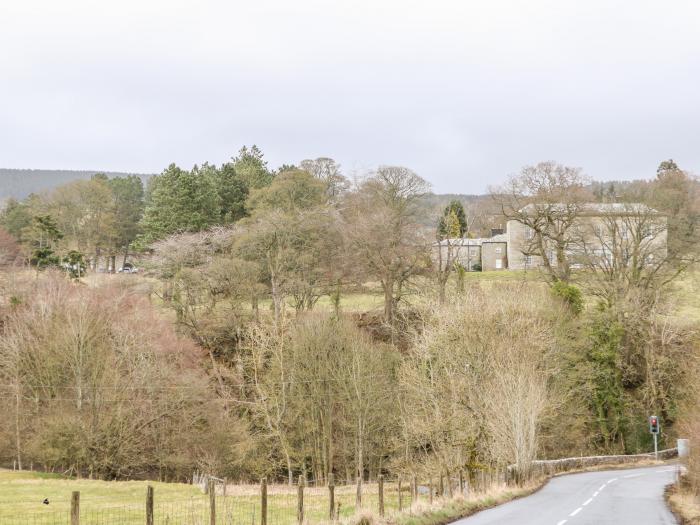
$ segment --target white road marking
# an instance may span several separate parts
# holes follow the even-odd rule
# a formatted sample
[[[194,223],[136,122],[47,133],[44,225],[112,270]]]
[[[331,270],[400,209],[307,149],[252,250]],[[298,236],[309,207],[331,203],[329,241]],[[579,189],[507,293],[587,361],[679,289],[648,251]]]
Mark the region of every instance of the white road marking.
[[[593,495],[593,497],[596,497],[599,493],[599,491],[596,491]]]
[[[608,484],[612,483],[618,480],[618,478],[613,478],[609,480],[608,479],[607,484]]]
[[[636,474],[632,474],[623,476],[623,478],[632,478],[639,477],[645,475],[644,473],[640,473]]]
[[[658,473],[673,472],[677,471],[675,470],[677,469],[665,469],[663,470],[657,470],[654,472]]]
[[[593,499],[594,498],[589,498],[587,501],[582,504],[582,506],[585,506],[591,503]]]
[[[562,525],[566,523],[567,522],[566,518],[565,520],[562,520],[557,523],[557,525]]]
[[[602,491],[605,488],[606,484],[603,484],[598,490],[598,491]]]
[[[570,514],[570,517],[572,517],[579,513],[582,509],[582,507],[579,507]]]

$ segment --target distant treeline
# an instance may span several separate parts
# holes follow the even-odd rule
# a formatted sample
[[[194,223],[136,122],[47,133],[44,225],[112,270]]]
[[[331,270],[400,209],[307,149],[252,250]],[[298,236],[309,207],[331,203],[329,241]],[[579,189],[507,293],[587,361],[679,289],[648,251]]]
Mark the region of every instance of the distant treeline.
[[[75,180],[87,180],[97,173],[105,173],[109,178],[133,175],[130,173],[97,171],[58,170],[20,169],[12,169],[0,168],[0,202],[10,198],[23,199],[32,193],[38,193]],[[133,174],[141,178],[145,182],[152,175],[148,174]]]

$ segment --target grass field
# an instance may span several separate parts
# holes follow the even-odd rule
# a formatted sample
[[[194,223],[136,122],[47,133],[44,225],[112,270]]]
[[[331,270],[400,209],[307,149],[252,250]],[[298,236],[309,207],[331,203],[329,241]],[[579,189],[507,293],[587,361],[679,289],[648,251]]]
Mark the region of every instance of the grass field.
[[[57,475],[33,472],[0,470],[0,523],[4,525],[32,524],[39,525],[69,524],[71,493],[80,491],[81,524],[97,525],[108,524],[128,525],[145,524],[145,498],[148,484],[154,487],[154,516],[156,524],[209,525],[209,498],[198,487],[186,484],[137,481],[105,481],[64,479]],[[260,523],[261,504],[259,485],[228,485],[225,498],[219,491],[216,500],[217,524],[238,525],[255,525]],[[294,525],[297,521],[297,488],[283,485],[273,485],[268,488],[268,524],[273,525]],[[304,494],[305,516],[310,523],[321,523],[328,520],[329,512],[328,488],[307,487]],[[335,493],[336,508],[341,519],[355,515],[355,486],[338,486]],[[368,483],[363,486],[363,509],[376,512],[378,508],[378,485]],[[396,483],[385,483],[385,509],[389,513],[398,511],[398,487]],[[406,483],[402,491],[403,507],[410,505],[410,493]],[[44,499],[50,500],[48,505],[43,504]]]
[[[683,275],[676,281],[671,284],[672,288],[672,297],[675,303],[675,308],[678,317],[694,322],[700,321],[700,270],[696,270],[687,273]]]

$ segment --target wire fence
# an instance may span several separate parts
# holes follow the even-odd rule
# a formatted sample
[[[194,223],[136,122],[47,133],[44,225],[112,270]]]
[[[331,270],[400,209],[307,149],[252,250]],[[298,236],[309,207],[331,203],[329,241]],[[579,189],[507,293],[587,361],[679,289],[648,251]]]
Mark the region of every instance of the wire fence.
[[[465,477],[436,477],[429,480],[380,478],[371,482],[336,485],[331,481],[321,486],[310,486],[302,479],[292,484],[269,485],[263,480],[260,485],[226,485],[210,481],[198,495],[185,499],[159,501],[158,493],[149,486],[142,500],[124,505],[113,505],[95,496],[87,495],[81,500],[80,493],[74,491],[70,501],[54,501],[38,510],[13,510],[12,501],[0,501],[0,524],[5,525],[113,525],[274,525],[329,524],[341,522],[360,512],[369,511],[379,515],[390,515],[402,512],[414,512],[417,503],[431,504],[442,498],[448,498],[460,494],[466,497],[490,490],[497,484],[506,483],[502,473],[478,474],[470,481]]]
[[[361,480],[351,484],[334,484],[332,476],[324,483],[309,483],[300,477],[295,483],[269,485],[265,479],[258,485],[229,484],[217,478],[200,476],[192,482],[200,488],[190,487],[192,495],[186,498],[176,496],[161,485],[161,494],[149,484],[143,497],[132,496],[126,504],[114,505],[108,497],[87,493],[81,501],[80,492],[74,492],[69,500],[51,501],[52,505],[39,505],[40,509],[18,508],[17,503],[0,497],[0,524],[5,525],[298,525],[331,525],[345,522],[352,516],[369,511],[380,516],[419,512],[453,498],[476,499],[508,487],[546,478],[558,473],[603,464],[648,460],[648,455],[634,456],[607,456],[534,462],[526,473],[519,472],[512,466],[505,468],[484,468],[470,472],[406,478],[385,478],[381,476],[370,482]],[[675,449],[658,452],[661,459],[674,456]]]

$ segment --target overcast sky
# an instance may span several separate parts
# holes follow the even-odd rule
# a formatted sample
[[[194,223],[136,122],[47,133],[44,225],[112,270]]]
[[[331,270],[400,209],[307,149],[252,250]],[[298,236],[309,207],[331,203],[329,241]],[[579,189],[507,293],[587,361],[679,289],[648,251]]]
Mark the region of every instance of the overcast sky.
[[[700,173],[700,2],[690,1],[393,0],[104,1],[0,0],[0,167],[159,172],[172,161],[186,168],[206,160],[220,164],[245,144],[258,144],[272,167],[316,156],[334,157],[349,175],[382,164],[406,165],[431,182],[436,192],[480,193],[525,165],[546,159],[580,167],[596,179],[651,178],[660,160],[671,157],[687,170]]]

